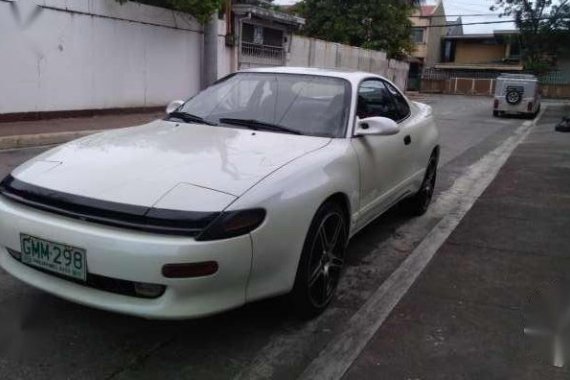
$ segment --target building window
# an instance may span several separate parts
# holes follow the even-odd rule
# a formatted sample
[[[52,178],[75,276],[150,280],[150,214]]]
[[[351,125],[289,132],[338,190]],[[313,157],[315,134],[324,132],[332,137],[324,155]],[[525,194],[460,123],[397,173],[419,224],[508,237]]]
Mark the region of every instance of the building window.
[[[507,56],[507,58],[515,60],[519,60],[521,57],[521,47],[519,42],[517,41],[512,41],[510,47],[510,53],[508,58]]]
[[[415,43],[424,43],[424,29],[420,28],[412,28],[412,41]]]
[[[242,39],[243,42],[251,43],[257,45],[261,45],[279,47],[283,47],[284,36],[284,32],[282,30],[265,27],[259,25],[244,23],[242,29],[243,34]]]
[[[253,43],[257,45],[263,45],[264,35],[263,30],[264,28],[263,27],[258,25],[254,25]]]

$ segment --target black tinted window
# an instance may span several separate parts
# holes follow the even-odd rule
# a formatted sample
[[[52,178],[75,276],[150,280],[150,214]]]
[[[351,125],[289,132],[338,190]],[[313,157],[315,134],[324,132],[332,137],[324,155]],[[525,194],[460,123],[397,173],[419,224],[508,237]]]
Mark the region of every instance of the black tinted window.
[[[396,105],[399,115],[399,120],[406,118],[410,113],[410,109],[407,101],[398,90],[389,83],[385,83],[386,87],[392,96]]]
[[[362,82],[359,88],[358,93],[357,116],[362,119],[363,118],[378,116],[390,118],[395,121],[399,121],[401,119],[400,114],[393,97],[388,90],[382,81],[378,80],[367,80]]]

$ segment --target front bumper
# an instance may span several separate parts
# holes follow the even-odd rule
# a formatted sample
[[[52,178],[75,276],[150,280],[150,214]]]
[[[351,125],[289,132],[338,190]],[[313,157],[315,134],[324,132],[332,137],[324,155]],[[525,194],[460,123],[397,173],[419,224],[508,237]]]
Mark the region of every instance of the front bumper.
[[[158,235],[127,230],[80,221],[38,210],[16,203],[0,196],[0,264],[8,273],[33,286],[68,300],[96,308],[148,318],[167,319],[179,319],[205,316],[243,305],[245,301],[246,286],[250,272],[252,256],[251,240],[249,235],[218,241],[198,242],[191,238]],[[85,249],[87,253],[87,269],[89,273],[122,280],[165,285],[167,290],[157,299],[143,299],[95,289],[44,273],[23,264],[10,255],[6,248],[20,252],[20,232],[48,240],[61,242]],[[181,279],[164,278],[160,272],[164,264],[192,262],[217,261],[219,270],[211,276]]]

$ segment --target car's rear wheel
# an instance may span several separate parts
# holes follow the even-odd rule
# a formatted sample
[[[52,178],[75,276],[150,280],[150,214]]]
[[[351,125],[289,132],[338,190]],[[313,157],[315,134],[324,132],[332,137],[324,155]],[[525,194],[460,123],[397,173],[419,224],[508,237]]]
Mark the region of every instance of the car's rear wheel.
[[[304,318],[314,317],[326,309],[333,298],[344,266],[345,252],[348,238],[347,219],[345,212],[337,202],[326,202],[318,210],[313,219],[306,238],[298,268],[294,287],[290,297],[298,315]]]
[[[428,164],[420,190],[413,196],[405,201],[404,206],[411,215],[418,216],[423,215],[428,209],[432,199],[437,175],[437,157],[433,154]]]

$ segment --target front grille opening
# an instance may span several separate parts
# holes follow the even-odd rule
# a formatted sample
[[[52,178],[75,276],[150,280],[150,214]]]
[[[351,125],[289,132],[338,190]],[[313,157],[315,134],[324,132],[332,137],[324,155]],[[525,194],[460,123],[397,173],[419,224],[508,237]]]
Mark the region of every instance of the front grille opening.
[[[72,278],[47,270],[26,264],[21,261],[21,253],[17,251],[7,248],[9,254],[23,265],[43,273],[80,285],[111,293],[146,299],[155,299],[161,297],[166,290],[166,286],[158,284],[141,283],[125,280],[108,277],[90,273],[87,273],[87,278],[86,282]]]

